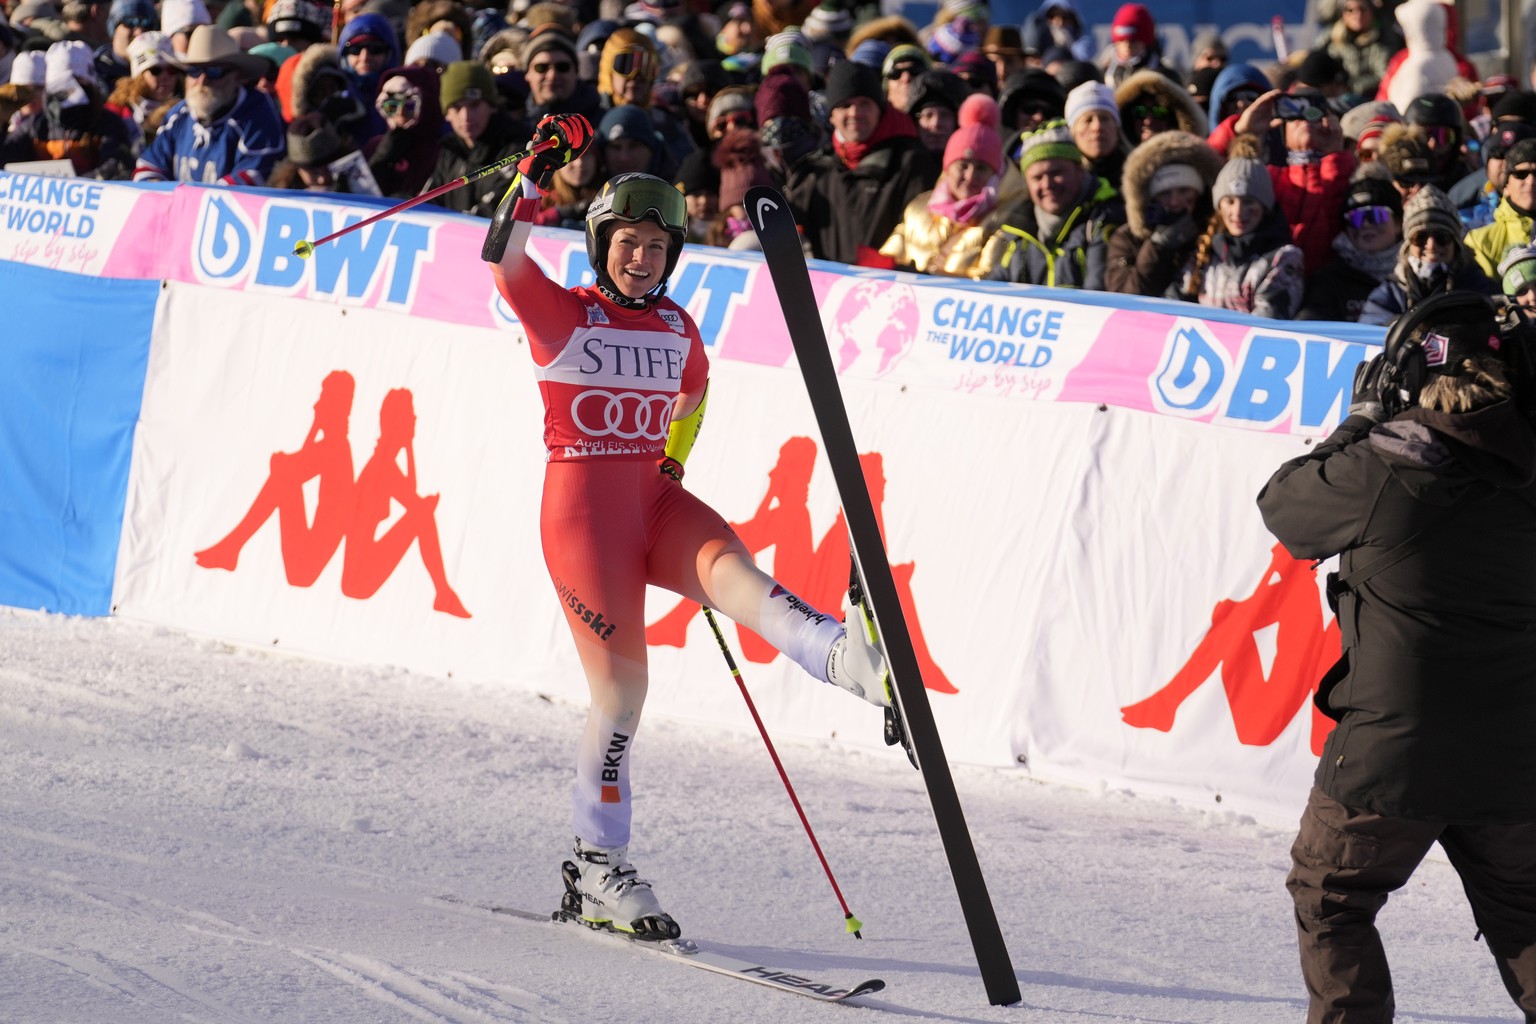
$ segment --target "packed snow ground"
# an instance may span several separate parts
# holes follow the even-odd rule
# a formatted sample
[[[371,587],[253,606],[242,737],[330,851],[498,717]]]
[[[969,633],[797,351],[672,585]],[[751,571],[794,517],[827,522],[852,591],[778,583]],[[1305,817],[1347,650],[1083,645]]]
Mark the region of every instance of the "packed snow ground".
[[[759,739],[652,717],[639,735],[635,858],[687,934],[714,948],[841,984],[880,976],[889,988],[849,1006],[827,1006],[706,973],[564,926],[500,918],[434,901],[442,894],[542,910],[557,902],[557,869],[568,842],[568,778],[583,710],[496,685],[310,662],[136,625],[0,610],[0,1022],[411,1024],[859,1021],[896,1017],[955,1022],[1258,1024],[1301,1021],[1304,1007],[1284,878],[1291,835],[1223,812],[1206,813],[1117,791],[1088,792],[1041,784],[1015,772],[959,767],[955,775],[1022,990],[1021,1005],[989,1007],[920,779],[899,754],[849,752],[826,744],[779,742],[780,753],[866,938],[853,940]],[[1398,985],[1399,1021],[1489,1022],[1515,1019],[1447,864],[1431,859],[1381,918]]]

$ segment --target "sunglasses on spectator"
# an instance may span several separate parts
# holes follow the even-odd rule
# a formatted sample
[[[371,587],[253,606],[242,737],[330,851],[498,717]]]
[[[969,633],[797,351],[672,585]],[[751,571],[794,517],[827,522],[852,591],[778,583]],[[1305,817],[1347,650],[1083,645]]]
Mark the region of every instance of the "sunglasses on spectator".
[[[1048,117],[1058,113],[1057,109],[1050,101],[1040,100],[1024,100],[1017,104],[1015,108],[1018,114],[1031,116]]]
[[[1171,119],[1172,113],[1169,107],[1161,105],[1135,104],[1128,109],[1132,120],[1161,120],[1166,121]]]
[[[744,111],[736,111],[722,116],[714,122],[714,129],[719,132],[723,132],[738,128],[745,128],[750,129],[756,127],[755,118],[751,114]]]
[[[1432,240],[1437,247],[1449,247],[1455,240],[1450,233],[1442,230],[1417,231],[1413,236],[1411,242],[1414,247],[1422,248]]]
[[[220,65],[207,65],[203,66],[190,66],[185,69],[185,73],[189,79],[205,78],[209,81],[217,81],[233,69]]]
[[[543,62],[532,64],[530,68],[531,73],[542,75],[553,71],[559,74],[571,73],[574,69],[574,64],[568,61],[557,61],[553,62]]]
[[[1536,168],[1525,167],[1521,169],[1513,169],[1508,171],[1507,176],[1511,180],[1523,181],[1534,173],[1536,173]]]
[[[364,53],[375,56],[387,56],[390,52],[389,48],[381,43],[368,42],[370,43],[352,43],[347,45],[343,51],[346,56],[356,56]]]
[[[614,56],[612,67],[612,73],[622,78],[629,79],[641,77],[650,77],[653,71],[652,56],[650,51],[638,48],[632,48],[621,51]]]
[[[922,65],[917,63],[895,65],[886,75],[887,80],[895,81],[907,77],[914,77],[922,73],[924,69]]]
[[[1352,228],[1358,229],[1367,225],[1385,225],[1390,223],[1393,216],[1393,209],[1387,206],[1372,205],[1355,208],[1345,211],[1345,221]]]
[[[121,19],[120,24],[132,29],[151,30],[157,29],[159,24],[157,19],[138,16],[132,16]]]
[[[169,77],[174,76],[179,73],[177,68],[169,65],[159,65],[145,70],[146,72],[157,77]]]

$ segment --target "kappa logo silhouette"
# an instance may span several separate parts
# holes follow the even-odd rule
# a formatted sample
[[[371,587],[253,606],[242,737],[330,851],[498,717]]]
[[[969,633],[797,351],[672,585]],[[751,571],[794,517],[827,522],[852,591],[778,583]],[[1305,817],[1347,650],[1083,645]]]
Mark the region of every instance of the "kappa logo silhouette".
[[[269,473],[245,516],[223,539],[193,556],[202,568],[234,571],[244,545],[275,515],[277,519],[285,575],[291,587],[312,587],[345,540],[340,590],[347,597],[364,600],[372,597],[392,574],[414,542],[435,588],[434,609],[460,618],[472,617],[448,582],[435,515],[440,495],[419,495],[414,445],[416,422],[412,392],[403,388],[387,392],[379,410],[380,435],[371,456],[355,479],[348,430],[356,382],[349,372],[336,370],[324,378],[309,432],[297,451],[272,454]],[[380,537],[377,532],[390,514],[393,502],[406,510]],[[318,496],[313,509],[308,508],[303,487],[314,481]]]
[[[1146,699],[1121,709],[1123,722],[1134,727],[1170,732],[1179,707],[1219,669],[1239,743],[1266,747],[1274,742],[1304,707],[1312,707],[1310,740],[1312,752],[1319,755],[1333,723],[1310,703],[1320,678],[1341,655],[1341,631],[1336,619],[1323,626],[1315,569],[1309,561],[1292,559],[1279,543],[1272,548],[1270,563],[1254,593],[1240,601],[1222,600],[1213,608],[1210,629],[1171,681]],[[1267,679],[1264,675],[1255,634],[1276,625],[1275,656]]]
[[[769,470],[767,489],[752,518],[730,524],[740,539],[754,555],[773,548],[773,575],[780,585],[774,596],[784,594],[807,608],[839,608],[847,586],[851,556],[846,522],[841,511],[818,543],[813,536],[808,497],[817,451],[816,441],[797,435],[782,444],[776,464]],[[942,693],[959,693],[930,652],[911,586],[917,565],[907,562],[890,566],[926,689]],[[654,646],[685,646],[688,624],[701,609],[697,603],[683,601],[646,629],[646,642]],[[859,457],[877,521],[883,534],[883,498],[886,484],[881,454],[870,452]],[[760,664],[771,662],[780,652],[745,626],[736,625],[740,648],[745,659]]]

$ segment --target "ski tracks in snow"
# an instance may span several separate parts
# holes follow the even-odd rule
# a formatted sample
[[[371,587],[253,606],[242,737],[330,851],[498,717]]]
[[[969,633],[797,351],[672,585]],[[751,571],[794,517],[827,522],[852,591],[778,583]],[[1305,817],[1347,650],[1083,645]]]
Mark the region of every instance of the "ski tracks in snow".
[[[289,973],[285,987],[311,989],[340,982],[362,999],[394,1012],[378,1019],[441,1024],[570,1024],[539,994],[463,971],[423,969],[379,957],[302,944],[264,935],[249,927],[151,895],[82,882],[61,874],[0,872],[0,892],[22,886],[45,889],[53,899],[87,904],[107,913],[176,925],[197,944],[215,943],[239,951],[230,959],[269,977]],[[127,952],[109,952],[110,940],[90,949],[75,944],[39,945],[0,929],[0,964],[10,960],[36,983],[91,993],[77,1003],[83,1011],[88,1002],[113,1007],[114,1020],[183,1021],[200,1024],[263,1024],[271,1018],[258,1010],[242,1009],[215,989],[242,987],[236,978],[218,977],[204,985],[169,964],[175,959],[162,955],[135,958]],[[339,1005],[334,991],[324,999],[325,1006]]]

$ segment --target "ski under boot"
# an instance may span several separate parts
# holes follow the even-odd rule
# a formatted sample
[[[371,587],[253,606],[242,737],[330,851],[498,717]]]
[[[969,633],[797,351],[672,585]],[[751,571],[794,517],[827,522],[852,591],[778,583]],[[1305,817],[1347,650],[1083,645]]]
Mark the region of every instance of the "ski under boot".
[[[881,663],[882,675],[880,687],[883,692],[884,701],[870,701],[884,708],[884,742],[889,746],[901,745],[913,767],[921,771],[920,764],[903,719],[892,679],[882,659]],[[865,597],[863,585],[856,567],[851,567],[848,594],[850,609],[847,621],[851,630],[862,624],[862,634],[870,647],[878,649],[879,640],[878,629]]]
[[[573,850],[575,860],[562,863],[562,878],[565,890],[557,917],[582,923],[596,930],[608,930],[646,941],[665,941],[678,939],[682,930],[670,916],[662,911],[649,882],[640,878],[636,869],[627,861],[627,846],[604,848],[590,846],[577,838]]]

